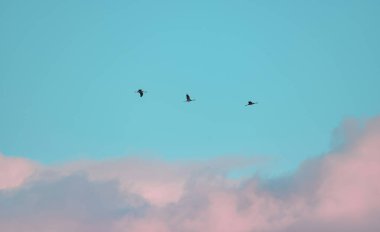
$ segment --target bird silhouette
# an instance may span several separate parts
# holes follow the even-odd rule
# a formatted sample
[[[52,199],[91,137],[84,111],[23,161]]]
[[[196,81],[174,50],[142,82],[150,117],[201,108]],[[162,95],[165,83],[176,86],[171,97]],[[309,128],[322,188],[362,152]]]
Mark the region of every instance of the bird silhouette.
[[[190,94],[186,94],[186,102],[187,102],[195,101],[195,99],[190,99],[192,98],[188,95]]]
[[[257,104],[257,102],[248,101],[248,104],[244,106],[251,106],[255,104]]]
[[[145,91],[141,89],[140,88],[137,92],[136,90],[136,93],[139,93],[140,97],[144,97],[143,96],[146,91]]]

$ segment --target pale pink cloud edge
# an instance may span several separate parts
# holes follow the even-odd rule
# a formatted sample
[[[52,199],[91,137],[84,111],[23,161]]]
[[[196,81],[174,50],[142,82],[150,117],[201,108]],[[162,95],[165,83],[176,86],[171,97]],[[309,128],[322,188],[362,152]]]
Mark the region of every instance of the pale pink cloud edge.
[[[226,177],[226,172],[230,167],[226,162],[214,161],[210,164],[179,164],[132,158],[117,161],[76,163],[59,167],[42,167],[28,160],[0,155],[0,232],[46,231],[111,232],[193,232],[197,231],[220,232],[282,232],[353,231],[376,232],[380,230],[380,117],[369,120],[364,126],[354,121],[346,122],[339,131],[345,138],[339,147],[327,154],[304,162],[296,173],[290,176],[271,180],[265,180],[255,177],[242,181],[232,180]],[[239,167],[239,162],[232,167]]]
[[[15,188],[21,185],[36,171],[37,165],[30,161],[26,159],[14,157],[9,157],[5,156],[0,153],[0,190],[10,189]]]

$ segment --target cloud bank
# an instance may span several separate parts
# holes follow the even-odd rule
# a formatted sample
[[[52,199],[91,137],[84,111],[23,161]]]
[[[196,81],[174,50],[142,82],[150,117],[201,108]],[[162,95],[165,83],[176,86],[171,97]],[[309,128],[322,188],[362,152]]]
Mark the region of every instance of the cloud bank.
[[[350,231],[375,232],[380,230],[380,118],[373,118],[363,125],[355,121],[348,121],[338,130],[335,145],[331,152],[304,162],[293,175],[267,180],[256,176],[243,180],[229,179],[226,174],[230,169],[259,162],[253,159],[226,159],[214,160],[203,163],[170,163],[157,160],[148,160],[133,158],[102,162],[79,162],[57,167],[43,167],[25,159],[0,156],[0,231],[5,232],[59,232],[63,231],[84,232],[195,232],[203,231],[214,232],[323,232]]]

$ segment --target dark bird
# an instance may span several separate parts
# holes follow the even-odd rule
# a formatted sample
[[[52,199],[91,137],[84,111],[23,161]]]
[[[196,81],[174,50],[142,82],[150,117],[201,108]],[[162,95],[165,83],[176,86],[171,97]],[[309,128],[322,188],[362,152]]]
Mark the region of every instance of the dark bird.
[[[140,88],[137,92],[136,90],[136,93],[139,93],[140,97],[144,97],[143,96],[146,91],[145,91],[141,89]]]
[[[257,102],[248,101],[248,104],[244,106],[251,106],[255,104],[257,104]]]
[[[191,98],[187,93],[186,95],[186,102],[196,101],[194,100],[196,99],[191,99]]]

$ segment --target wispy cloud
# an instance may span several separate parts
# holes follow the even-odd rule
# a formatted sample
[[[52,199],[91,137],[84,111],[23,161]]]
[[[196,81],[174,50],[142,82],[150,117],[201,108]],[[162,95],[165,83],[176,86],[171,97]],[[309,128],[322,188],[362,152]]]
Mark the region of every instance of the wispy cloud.
[[[261,161],[253,159],[228,159],[214,160],[202,163],[172,163],[156,160],[129,158],[122,160],[99,162],[79,162],[59,167],[41,167],[27,160],[0,156],[0,232],[49,231],[62,231],[95,232],[99,231],[122,232],[190,232],[200,231],[219,232],[277,232],[358,231],[371,232],[380,231],[379,217],[380,213],[380,126],[380,118],[375,118],[362,125],[352,121],[344,124],[339,131],[338,146],[329,153],[305,162],[294,175],[268,180],[264,180],[256,176],[248,179],[241,180],[231,179],[226,176],[228,170],[254,164]]]

